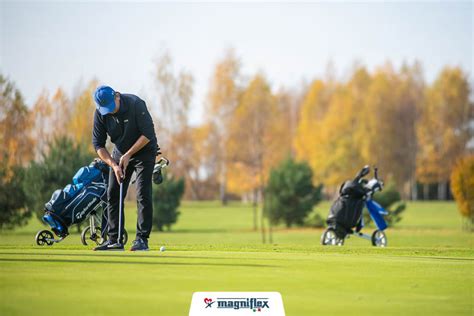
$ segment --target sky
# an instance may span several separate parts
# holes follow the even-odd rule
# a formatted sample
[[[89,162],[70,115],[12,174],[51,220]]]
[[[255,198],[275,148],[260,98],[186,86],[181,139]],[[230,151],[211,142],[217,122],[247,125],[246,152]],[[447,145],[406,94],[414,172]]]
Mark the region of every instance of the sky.
[[[411,62],[417,60],[422,63],[426,80],[430,83],[445,65],[461,66],[472,79],[474,59],[473,39],[474,27],[474,2],[385,2],[251,3],[246,2],[228,3],[84,2],[12,2],[0,0],[0,72],[14,82],[23,94],[28,105],[32,105],[43,90],[53,93],[60,86],[70,95],[94,78],[122,92],[138,94],[152,106],[158,103],[153,76],[155,59],[167,50],[173,58],[176,71],[185,70],[191,72],[195,79],[191,118],[192,124],[197,124],[202,120],[207,91],[214,66],[229,48],[233,47],[242,64],[242,73],[249,77],[258,72],[263,72],[275,90],[283,86],[291,88],[325,75],[329,62],[334,66],[337,76],[344,77],[356,61],[365,65],[372,70],[388,61],[399,67],[404,61]]]

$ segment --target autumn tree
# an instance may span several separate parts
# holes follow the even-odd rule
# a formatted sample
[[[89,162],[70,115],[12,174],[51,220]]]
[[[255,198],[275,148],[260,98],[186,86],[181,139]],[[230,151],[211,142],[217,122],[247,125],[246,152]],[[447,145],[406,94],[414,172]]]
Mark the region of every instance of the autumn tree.
[[[318,180],[329,186],[337,187],[342,182],[347,179],[348,175],[359,169],[364,164],[359,150],[360,145],[355,136],[357,134],[360,122],[358,113],[360,109],[356,107],[353,99],[349,91],[343,87],[339,87],[333,94],[331,99],[329,108],[323,119],[320,121],[318,130],[314,132],[319,140],[317,146],[313,150],[316,156],[313,159],[313,164]]]
[[[165,53],[157,58],[155,72],[154,76],[159,97],[157,124],[157,135],[160,145],[173,163],[173,174],[178,178],[184,177],[186,180],[186,186],[193,199],[198,199],[197,195],[199,183],[195,176],[199,172],[195,169],[200,169],[200,164],[197,158],[192,155],[195,150],[194,146],[199,146],[199,144],[193,143],[193,130],[190,126],[189,120],[191,100],[193,95],[193,90],[194,78],[190,73],[182,70],[177,73],[175,72],[172,59],[169,53]]]
[[[33,120],[32,116],[25,103],[21,93],[12,82],[0,74],[0,142],[2,145],[0,151],[0,163],[6,167],[5,175],[7,178],[12,175],[10,171],[13,166],[24,165],[33,158],[34,141],[31,134]]]
[[[51,128],[49,124],[49,119],[52,113],[52,106],[50,101],[49,96],[47,91],[43,90],[33,106],[32,111],[33,127],[32,131],[36,138],[35,145],[35,160],[39,160],[41,157],[41,153],[45,151],[46,149],[50,133],[49,130]]]
[[[261,74],[257,74],[251,81],[243,93],[230,125],[229,140],[227,144],[227,150],[232,167],[238,173],[236,178],[229,179],[229,187],[235,192],[244,193],[241,188],[250,188],[253,193],[254,221],[254,229],[257,223],[257,201],[263,196],[264,188],[270,169],[280,161],[287,152],[287,148],[282,147],[280,142],[285,132],[282,122],[282,114],[278,110],[276,100],[266,80]],[[261,227],[264,231],[262,211],[261,222]]]
[[[33,157],[33,149],[34,141],[31,134],[33,122],[33,118],[24,101],[21,93],[12,82],[0,74],[0,141],[1,145],[0,154],[0,229],[9,229],[26,224],[31,213],[26,206],[25,200],[27,191],[23,190],[24,174],[24,167]]]
[[[52,111],[49,125],[51,129],[50,134],[52,139],[60,137],[67,135],[69,128],[68,124],[70,120],[73,109],[70,98],[66,94],[62,88],[58,88],[52,97],[51,101],[51,105]]]
[[[292,158],[296,156],[296,151],[294,142],[300,117],[299,113],[301,104],[304,97],[305,91],[304,86],[299,90],[293,90],[282,88],[275,95],[277,103],[278,110],[282,113],[283,121],[282,119],[283,128],[287,131],[284,135],[284,139],[281,140],[281,145],[285,147],[289,152]]]
[[[361,141],[361,154],[365,163],[379,166],[381,170],[392,178],[400,191],[412,182],[416,163],[416,127],[418,107],[422,100],[423,83],[419,75],[420,70],[416,63],[413,68],[403,66],[401,72],[397,72],[389,63],[378,69],[373,76],[367,95],[366,101],[361,114],[362,135],[360,137]]]
[[[96,108],[93,98],[93,94],[98,85],[97,80],[92,80],[87,86],[86,88],[79,92],[78,96],[73,101],[73,106],[69,116],[68,125],[66,130],[68,135],[76,144],[80,144],[92,154],[95,154],[95,151],[91,144],[93,124],[93,119]]]
[[[456,161],[467,152],[467,144],[473,135],[470,125],[474,119],[474,105],[469,99],[471,93],[467,75],[459,68],[445,67],[433,84],[427,88],[421,117],[418,127],[418,138],[420,145],[417,166],[417,176],[420,182],[427,184],[432,183],[438,183],[438,196],[441,200],[446,198],[446,186]]]
[[[238,99],[241,88],[239,87],[240,75],[240,62],[232,49],[229,49],[221,60],[216,65],[213,73],[207,98],[207,115],[206,120],[211,126],[209,131],[213,133],[209,135],[209,141],[215,141],[213,157],[216,162],[216,167],[218,175],[219,189],[219,196],[222,204],[226,204],[227,199],[226,194],[227,190],[228,158],[226,145],[229,137],[228,127],[233,115],[238,102]]]
[[[318,161],[322,158],[318,156],[318,148],[322,140],[321,131],[321,123],[324,118],[329,106],[332,93],[332,88],[327,85],[321,80],[315,80],[310,86],[300,108],[300,119],[297,128],[294,143],[295,143],[296,155],[297,159],[301,161],[307,161],[315,174],[315,178],[319,181],[324,180],[317,176],[318,170]]]
[[[452,190],[453,194],[458,206],[459,211],[465,220],[464,228],[470,230],[474,230],[474,155],[466,155],[466,156],[458,160],[451,174]]]

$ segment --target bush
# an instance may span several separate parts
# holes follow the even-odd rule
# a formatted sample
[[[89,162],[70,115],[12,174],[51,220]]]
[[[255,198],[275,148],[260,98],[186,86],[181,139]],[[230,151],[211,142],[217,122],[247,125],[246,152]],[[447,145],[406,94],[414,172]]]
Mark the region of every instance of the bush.
[[[66,137],[59,137],[48,144],[49,150],[42,154],[42,160],[39,162],[32,162],[27,170],[23,187],[26,193],[26,201],[29,210],[35,212],[40,221],[44,213],[44,204],[50,199],[53,192],[57,189],[61,189],[66,185],[71,182],[74,175],[79,168],[90,163],[94,157],[88,151],[84,146],[74,144],[73,141]]]
[[[272,169],[265,192],[264,208],[265,214],[274,225],[283,221],[288,228],[295,224],[300,226],[303,225],[306,217],[317,203],[321,200],[321,195],[322,185],[315,187],[312,182],[312,170],[306,162],[298,163],[291,159],[285,159],[276,169]]]
[[[304,226],[316,228],[324,228],[326,225],[326,221],[317,211],[317,210],[312,211],[307,217],[304,222]]]
[[[392,183],[385,187],[383,191],[377,193],[373,196],[373,200],[380,204],[380,205],[390,213],[384,217],[388,225],[393,226],[397,223],[401,221],[402,215],[406,208],[406,203],[401,200],[401,195],[396,189],[395,185]],[[369,224],[372,220],[368,212],[364,212],[364,223]]]
[[[184,178],[177,179],[168,176],[166,172],[163,173],[164,181],[159,185],[154,185],[153,200],[153,224],[159,231],[163,231],[164,227],[171,231],[171,225],[177,222],[180,213],[178,210],[179,205],[184,193],[185,187],[185,183]]]
[[[21,167],[14,167],[8,171],[4,164],[0,164],[0,229],[12,229],[16,227],[25,225],[31,216],[31,210],[29,212],[25,202],[26,196],[23,186],[23,182],[25,175],[25,170]]]
[[[454,168],[451,175],[451,190],[458,206],[459,211],[466,220],[464,229],[474,230],[474,154],[460,159]]]

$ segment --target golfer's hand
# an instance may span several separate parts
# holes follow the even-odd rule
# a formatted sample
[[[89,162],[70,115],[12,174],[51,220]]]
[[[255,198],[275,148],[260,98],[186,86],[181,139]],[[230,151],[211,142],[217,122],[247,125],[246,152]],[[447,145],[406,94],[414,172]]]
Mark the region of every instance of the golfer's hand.
[[[119,183],[121,183],[123,179],[123,173],[121,167],[119,165],[115,165],[113,168],[113,170],[115,174],[116,178]]]
[[[119,162],[119,166],[124,173],[126,172],[126,169],[128,165],[130,158],[131,157],[127,154],[122,155]]]

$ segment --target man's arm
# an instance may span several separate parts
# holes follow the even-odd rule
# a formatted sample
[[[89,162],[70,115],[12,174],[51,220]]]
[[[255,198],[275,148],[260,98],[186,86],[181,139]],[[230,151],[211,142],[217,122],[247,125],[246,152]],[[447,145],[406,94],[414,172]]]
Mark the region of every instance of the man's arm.
[[[113,167],[118,164],[115,162],[106,148],[100,148],[96,151],[100,159],[106,163],[111,167],[113,168]]]
[[[128,165],[128,163],[131,157],[137,152],[145,146],[150,140],[146,137],[143,135],[141,135],[132,147],[120,158],[119,167],[125,171]]]
[[[119,166],[125,170],[128,165],[129,159],[137,152],[141,149],[153,139],[156,138],[155,135],[153,121],[144,101],[140,100],[135,103],[136,109],[136,120],[137,126],[141,135],[135,143],[120,159]]]
[[[126,155],[130,156],[130,157],[140,150],[147,144],[148,144],[150,140],[146,137],[143,135],[141,135],[135,143],[126,153]]]
[[[103,119],[97,111],[94,114],[94,122],[92,136],[92,142],[95,149],[100,159],[109,165],[113,170],[115,174],[118,181],[120,182],[123,177],[123,173],[121,169],[117,163],[113,159],[110,154],[105,147],[106,142],[107,138],[107,134],[105,126]]]
[[[97,153],[100,159],[104,161],[106,163],[112,168],[114,172],[118,182],[121,182],[123,178],[124,174],[121,167],[115,162],[106,148],[99,148],[98,150],[97,148]]]

